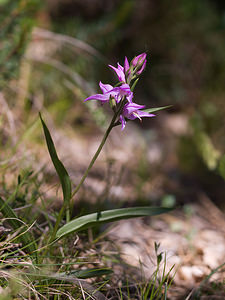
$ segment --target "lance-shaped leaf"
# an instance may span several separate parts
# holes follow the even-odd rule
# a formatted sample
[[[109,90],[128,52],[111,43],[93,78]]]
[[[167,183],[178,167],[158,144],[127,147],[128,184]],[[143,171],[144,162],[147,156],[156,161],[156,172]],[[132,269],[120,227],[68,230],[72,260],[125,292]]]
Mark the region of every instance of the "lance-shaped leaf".
[[[157,215],[171,211],[171,208],[155,207],[134,207],[130,208],[126,208],[110,210],[90,214],[82,216],[71,221],[63,226],[58,230],[56,234],[56,238],[61,238],[73,232],[75,232],[89,228],[102,223],[107,223],[124,219],[140,217]]]
[[[172,105],[168,105],[168,106],[159,107],[153,108],[145,109],[141,110],[148,113],[151,113],[162,110],[172,107]]]
[[[63,192],[64,202],[69,207],[69,203],[71,198],[71,181],[68,173],[63,164],[59,159],[52,138],[48,129],[45,123],[42,118],[41,114],[39,114],[43,128],[47,145],[50,156],[52,161],[60,180]]]

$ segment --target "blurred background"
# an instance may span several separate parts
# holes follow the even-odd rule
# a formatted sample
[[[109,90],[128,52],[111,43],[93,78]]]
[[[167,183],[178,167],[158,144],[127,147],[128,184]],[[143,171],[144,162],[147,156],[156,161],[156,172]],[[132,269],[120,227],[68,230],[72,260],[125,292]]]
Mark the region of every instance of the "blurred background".
[[[61,196],[58,180],[48,155],[37,112],[42,112],[54,139],[59,156],[67,168],[74,184],[78,182],[97,147],[111,116],[110,109],[95,102],[84,103],[83,99],[99,91],[98,82],[116,84],[116,77],[107,65],[123,64],[125,55],[130,62],[134,55],[147,52],[147,65],[135,90],[135,102],[151,107],[172,105],[171,108],[156,113],[156,117],[128,123],[123,133],[118,126],[114,129],[101,155],[86,181],[76,200],[76,209],[81,208],[81,213],[96,211],[96,207],[112,208],[136,205],[160,205],[179,208],[172,217],[168,215],[146,225],[146,221],[133,221],[119,227],[110,238],[118,241],[129,232],[134,239],[137,232],[145,240],[140,242],[140,258],[143,253],[143,244],[154,253],[152,239],[160,241],[166,250],[173,249],[172,263],[183,264],[177,277],[183,282],[201,281],[213,268],[224,262],[225,244],[224,234],[225,148],[225,0],[122,0],[16,0],[0,0],[0,129],[1,149],[0,154],[2,193],[9,194],[20,170],[32,169],[38,181],[35,187],[41,191],[50,210],[60,205]],[[16,207],[29,203],[29,197],[23,195],[11,206]],[[120,244],[125,254],[128,243]],[[147,265],[150,260],[146,255]]]

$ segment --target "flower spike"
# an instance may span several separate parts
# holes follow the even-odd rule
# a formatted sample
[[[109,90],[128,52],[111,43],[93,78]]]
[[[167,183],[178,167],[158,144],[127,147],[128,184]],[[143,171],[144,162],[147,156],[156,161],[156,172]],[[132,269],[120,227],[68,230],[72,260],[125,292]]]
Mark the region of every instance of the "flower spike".
[[[115,118],[114,122],[112,126],[115,126],[119,121],[122,126],[123,131],[126,125],[126,120],[133,120],[138,118],[141,122],[143,117],[151,117],[155,116],[155,115],[142,109],[146,107],[133,102],[133,91],[137,82],[138,82],[139,78],[137,78],[143,71],[145,68],[147,60],[146,59],[146,53],[142,53],[137,56],[132,60],[130,64],[126,56],[124,62],[124,67],[117,63],[117,68],[111,65],[108,66],[114,70],[120,82],[118,87],[118,83],[115,87],[109,84],[103,84],[100,80],[99,85],[103,94],[96,94],[89,97],[83,101],[98,100],[102,102],[102,103],[109,102],[109,103],[115,114],[114,116]]]

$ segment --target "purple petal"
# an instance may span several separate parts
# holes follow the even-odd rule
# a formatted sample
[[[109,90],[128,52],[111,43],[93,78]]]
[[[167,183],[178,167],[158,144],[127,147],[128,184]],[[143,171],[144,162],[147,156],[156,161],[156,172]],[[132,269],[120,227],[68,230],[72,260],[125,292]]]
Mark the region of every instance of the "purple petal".
[[[128,70],[130,66],[129,67],[129,63],[127,58],[125,55],[124,68],[124,69],[125,74]]]
[[[129,113],[131,113],[140,109],[146,108],[145,107],[145,105],[140,105],[132,102],[130,103],[129,103],[124,106],[124,110],[125,110]]]
[[[120,118],[119,118],[122,126],[121,130],[124,130],[126,123],[126,122],[123,116],[121,115],[120,114]]]
[[[119,70],[123,72],[124,70],[123,66],[122,66],[118,63],[117,62],[118,70]]]
[[[135,66],[138,64],[138,65],[142,63],[143,63],[146,58],[147,54],[146,56],[146,53],[143,53],[139,55],[134,58],[132,62],[132,65]]]
[[[130,89],[130,86],[127,84],[122,84],[119,88],[118,86],[120,94],[123,95],[130,95],[132,93]]]
[[[137,118],[139,118],[141,120],[142,117],[152,117],[156,115],[145,113],[147,112],[143,112],[139,110],[138,110],[136,111],[135,111],[126,116],[125,117],[131,120],[133,120]]]
[[[150,114],[139,110],[137,111],[132,113],[130,117],[130,119],[133,119],[131,120],[138,118],[141,120],[142,117],[153,117],[156,115],[152,114]]]
[[[138,115],[141,117],[154,117],[155,115],[154,114],[150,114],[146,112],[142,111],[138,111]]]
[[[136,119],[138,117],[132,113],[124,116],[127,117],[125,118],[132,120]]]
[[[116,102],[119,102],[121,98],[121,97],[126,96],[130,96],[128,97],[132,99],[133,95],[133,93],[132,93],[128,84],[123,84],[119,87],[116,87],[114,88],[110,91],[107,93],[113,96],[119,101]]]
[[[107,93],[108,92],[113,89],[113,88],[114,87],[109,84],[103,84],[100,80],[99,85],[101,89],[103,94]]]
[[[98,100],[103,102],[107,102],[109,99],[109,94],[97,94],[93,95],[85,99],[84,101],[94,100]]]
[[[137,111],[137,109],[141,109],[145,108],[145,105],[140,105],[136,103],[132,103],[130,104],[129,105],[129,106],[135,108]]]
[[[142,73],[145,68],[146,64],[146,60],[145,60],[141,68],[136,74],[139,75]]]
[[[125,82],[125,78],[124,69],[118,62],[118,68],[113,67],[115,66],[109,65],[110,69],[111,68],[115,71],[118,77],[119,81],[121,81]]]
[[[133,92],[131,92],[130,95],[127,96],[127,99],[129,103],[132,103],[133,96]]]

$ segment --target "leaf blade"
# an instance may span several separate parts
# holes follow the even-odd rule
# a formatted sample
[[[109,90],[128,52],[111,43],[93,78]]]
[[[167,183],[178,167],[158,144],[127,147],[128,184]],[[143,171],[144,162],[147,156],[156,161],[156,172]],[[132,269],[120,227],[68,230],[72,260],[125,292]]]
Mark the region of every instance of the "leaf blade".
[[[71,181],[68,173],[66,169],[61,161],[58,157],[54,143],[49,130],[44,121],[42,118],[41,114],[39,113],[40,118],[42,125],[45,137],[46,142],[51,159],[59,178],[62,188],[64,201],[69,207],[69,203],[71,198]]]
[[[172,107],[172,105],[168,105],[168,106],[159,107],[146,109],[142,110],[143,111],[149,113],[151,113],[162,110]]]
[[[172,210],[171,208],[155,207],[133,207],[131,208],[126,208],[110,210],[90,214],[82,216],[71,221],[63,226],[58,230],[56,234],[56,238],[61,238],[73,232],[83,230],[94,226],[98,224],[112,222],[124,219],[139,217],[156,215],[168,212]]]
[[[86,279],[96,277],[100,277],[104,275],[109,275],[113,273],[113,271],[111,269],[107,268],[103,268],[99,269],[95,268],[86,268],[88,269],[80,270],[73,270],[69,272],[65,273],[61,273],[59,274],[63,276],[65,275],[72,276],[70,275],[76,276],[76,278],[82,279]]]

